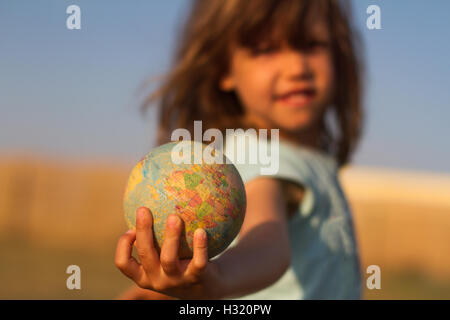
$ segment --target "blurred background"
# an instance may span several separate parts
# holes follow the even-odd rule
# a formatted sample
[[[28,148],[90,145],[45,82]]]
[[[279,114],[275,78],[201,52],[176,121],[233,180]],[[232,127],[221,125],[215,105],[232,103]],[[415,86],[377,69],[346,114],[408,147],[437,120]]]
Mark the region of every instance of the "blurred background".
[[[190,2],[186,0],[156,1],[133,0],[133,4],[122,1],[0,0],[0,284],[0,299],[112,299],[131,284],[113,265],[116,240],[126,229],[122,211],[122,197],[128,175],[138,160],[155,145],[156,109],[144,117],[137,111],[143,94],[139,88],[147,78],[164,73],[168,68],[176,35]],[[450,94],[447,83],[450,73],[450,43],[448,39],[450,2],[443,0],[426,1],[422,0],[353,0],[354,25],[361,34],[365,45],[367,125],[363,139],[352,164],[341,170],[341,180],[353,210],[364,270],[369,264],[381,267],[381,290],[365,290],[365,299],[450,299],[450,125]],[[66,267],[73,264],[81,267],[82,290],[66,289]],[[81,7],[81,30],[68,30],[66,8],[73,3]],[[367,7],[374,4],[381,8],[381,30],[370,30],[366,27]]]

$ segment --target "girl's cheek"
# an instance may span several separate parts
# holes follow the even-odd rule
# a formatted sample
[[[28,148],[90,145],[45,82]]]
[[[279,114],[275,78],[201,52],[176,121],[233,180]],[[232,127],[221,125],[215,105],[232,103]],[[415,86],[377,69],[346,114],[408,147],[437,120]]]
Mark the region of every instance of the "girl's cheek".
[[[249,91],[259,95],[263,94],[266,89],[267,91],[267,84],[270,83],[271,75],[270,69],[266,67],[253,63],[252,65],[246,68],[241,74],[239,83],[240,82],[244,91]]]
[[[239,59],[239,63],[234,66],[239,67],[235,69],[237,77],[239,90],[238,89],[241,100],[249,108],[262,110],[270,107],[273,91],[273,87],[276,80],[277,68],[275,59],[267,57],[263,58],[255,58]]]
[[[332,96],[335,89],[335,75],[334,66],[331,64],[330,64],[327,70],[326,74],[325,85],[325,90],[327,94],[327,96]]]
[[[331,58],[327,56],[326,56],[316,59],[314,63],[314,68],[318,86],[321,90],[323,94],[326,94],[333,90],[334,84],[334,67],[332,63]]]

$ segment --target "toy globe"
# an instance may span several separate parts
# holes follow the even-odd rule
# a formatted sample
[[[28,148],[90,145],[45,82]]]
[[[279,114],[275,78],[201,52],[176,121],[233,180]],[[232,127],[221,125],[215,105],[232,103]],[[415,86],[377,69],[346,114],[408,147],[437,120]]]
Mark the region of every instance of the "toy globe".
[[[225,250],[238,234],[244,219],[246,207],[246,199],[243,181],[234,165],[218,150],[199,142],[193,141],[179,141],[159,146],[150,151],[132,170],[125,190],[123,206],[128,227],[134,230],[137,209],[142,206],[149,208],[152,213],[154,238],[156,247],[159,253],[164,240],[164,232],[168,215],[176,214],[184,221],[179,250],[179,259],[193,258],[193,236],[196,228],[202,228],[206,231],[208,242],[208,257],[212,258]]]

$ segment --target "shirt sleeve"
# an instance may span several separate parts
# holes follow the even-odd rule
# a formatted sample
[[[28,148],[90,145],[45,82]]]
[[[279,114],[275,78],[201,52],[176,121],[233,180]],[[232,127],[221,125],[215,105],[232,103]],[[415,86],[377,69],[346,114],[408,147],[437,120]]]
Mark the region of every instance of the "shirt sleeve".
[[[305,190],[303,197],[296,214],[302,217],[306,217],[312,214],[315,205],[314,186],[313,182],[315,178],[312,172],[308,159],[295,152],[290,145],[279,143],[279,154],[272,157],[271,161],[277,161],[276,169],[270,174],[266,174],[268,170],[261,170],[268,167],[267,161],[262,161],[267,164],[262,164],[262,162],[250,163],[248,155],[251,151],[251,147],[240,151],[245,153],[245,162],[230,154],[230,149],[225,148],[225,154],[234,165],[238,171],[244,183],[245,184],[259,177],[269,177],[277,179],[285,179],[301,185]],[[235,247],[239,240],[238,235],[226,249]],[[214,258],[218,258],[223,252]],[[236,147],[234,151],[236,152]]]
[[[237,169],[243,180],[244,184],[259,177],[268,177],[288,180],[301,185],[305,190],[299,209],[300,215],[305,217],[311,214],[314,207],[315,198],[314,193],[314,179],[310,165],[307,158],[292,150],[292,146],[282,143],[278,143],[278,152],[274,149],[269,141],[266,150],[272,150],[272,152],[266,152],[269,156],[264,159],[260,156],[255,158],[250,162],[250,154],[255,152],[260,153],[258,149],[246,148],[245,153],[243,150],[239,150],[245,154],[245,161],[243,161],[244,157],[238,158],[233,155],[233,163]],[[229,153],[227,149],[227,157]]]

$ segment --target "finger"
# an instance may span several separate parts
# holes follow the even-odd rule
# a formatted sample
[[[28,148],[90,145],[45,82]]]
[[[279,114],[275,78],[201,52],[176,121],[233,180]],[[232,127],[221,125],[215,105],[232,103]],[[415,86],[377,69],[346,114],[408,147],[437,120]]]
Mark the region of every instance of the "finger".
[[[152,225],[152,215],[149,209],[144,207],[140,207],[137,211],[136,218],[136,247],[139,258],[142,265],[144,269],[148,272],[151,270],[155,270],[159,264],[159,259],[157,251],[154,245]]]
[[[194,244],[193,257],[188,266],[186,272],[187,274],[192,275],[196,277],[200,276],[206,267],[208,262],[208,252],[207,235],[204,229],[197,229],[194,234]]]
[[[167,275],[175,275],[180,273],[181,269],[178,254],[180,239],[182,228],[182,222],[178,216],[172,213],[167,219],[166,228],[164,236],[164,240],[161,251],[161,255],[160,259],[162,268]]]
[[[128,277],[137,282],[142,278],[143,272],[141,266],[132,255],[132,245],[135,240],[136,236],[136,232],[134,230],[130,230],[119,238],[117,245],[115,257],[115,263],[119,270]]]

